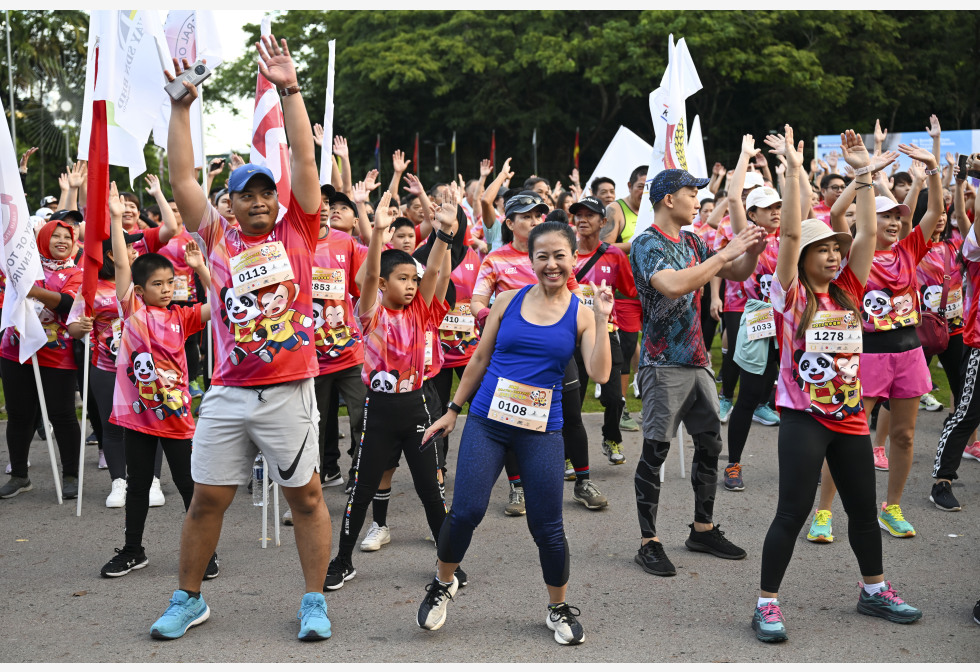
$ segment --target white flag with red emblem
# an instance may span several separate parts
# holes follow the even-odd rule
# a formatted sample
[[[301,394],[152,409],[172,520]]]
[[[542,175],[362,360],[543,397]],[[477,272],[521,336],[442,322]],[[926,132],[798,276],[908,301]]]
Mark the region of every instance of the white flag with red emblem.
[[[282,110],[278,93],[274,85],[270,82],[257,70],[257,80],[253,121],[253,132],[250,162],[270,169],[275,179],[280,207],[277,221],[284,217],[290,198],[290,171],[289,154]],[[271,35],[271,18],[263,17],[261,25],[261,35],[266,36]],[[324,137],[324,143],[332,141]]]

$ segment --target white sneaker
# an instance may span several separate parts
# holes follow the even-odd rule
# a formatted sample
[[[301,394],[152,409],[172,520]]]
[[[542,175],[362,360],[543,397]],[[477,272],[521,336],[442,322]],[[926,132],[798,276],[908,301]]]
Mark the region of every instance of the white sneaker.
[[[106,500],[106,508],[124,508],[126,500],[127,483],[125,479],[119,478],[112,481],[111,491]]]
[[[154,476],[149,493],[149,507],[159,507],[165,505],[165,497],[162,491],[159,478],[155,477]]]
[[[597,383],[595,385],[594,394],[595,399],[599,399],[601,395],[601,384]]]
[[[640,392],[637,379],[637,375],[634,375],[633,379],[630,385],[632,388],[634,398],[640,398]]]
[[[6,466],[5,471],[6,474],[11,474],[12,470],[12,466],[9,462]],[[29,461],[28,460],[28,467],[29,469],[31,465]]]
[[[553,607],[549,607],[546,622],[547,627],[554,632],[554,638],[560,645],[573,645],[582,643],[585,639],[583,628],[576,618],[580,613],[577,608],[563,602]]]
[[[391,539],[388,526],[380,526],[374,521],[371,527],[362,541],[360,545],[361,551],[368,552],[380,550],[381,546],[389,543]]]
[[[288,526],[294,526],[291,510],[290,508],[287,508],[285,512],[283,513],[282,518],[282,524]]]

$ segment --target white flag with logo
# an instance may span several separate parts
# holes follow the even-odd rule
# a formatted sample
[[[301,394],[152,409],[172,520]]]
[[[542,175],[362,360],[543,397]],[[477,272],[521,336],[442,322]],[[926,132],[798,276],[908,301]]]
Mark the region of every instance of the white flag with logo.
[[[169,10],[164,27],[164,32],[170,56],[179,60],[186,59],[191,65],[198,60],[206,60],[208,67],[214,70],[223,62],[223,53],[214,16],[212,10]],[[196,167],[203,167],[206,163],[203,138],[201,97],[192,103],[189,111],[190,117],[192,141]],[[161,108],[153,129],[154,144],[166,151],[171,109],[171,103],[169,95],[164,94],[161,99]]]
[[[321,150],[320,185],[330,184],[332,175],[331,164],[333,160],[332,148],[333,138],[335,67],[335,46],[336,40],[329,40],[328,45],[328,65],[325,107],[323,125],[323,142]]]
[[[253,121],[253,130],[252,145],[249,162],[269,168],[275,178],[280,206],[277,222],[285,215],[290,197],[290,170],[289,153],[282,110],[278,93],[274,85],[257,70],[257,80]],[[261,36],[271,36],[271,17],[263,17],[261,24]],[[324,136],[324,144],[332,143],[332,139]]]
[[[161,100],[166,96],[162,62],[166,60],[165,40],[156,10],[92,10],[90,18],[88,53],[82,123],[80,131],[78,156],[88,156],[92,117],[92,100],[106,100],[107,113],[109,164],[129,167],[131,184],[146,170],[143,149],[160,111]],[[96,65],[96,47],[100,49]]]
[[[47,343],[46,334],[27,294],[36,281],[44,278],[34,232],[30,222],[30,214],[20,178],[17,158],[7,124],[0,122],[0,203],[0,212],[2,216],[2,265],[6,288],[3,301],[1,329],[14,326],[19,334],[19,355],[21,364]],[[2,103],[0,103],[0,117],[5,118]]]

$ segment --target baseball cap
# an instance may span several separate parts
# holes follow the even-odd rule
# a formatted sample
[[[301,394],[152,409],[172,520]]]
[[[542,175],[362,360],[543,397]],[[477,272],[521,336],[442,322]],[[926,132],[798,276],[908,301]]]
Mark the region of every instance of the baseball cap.
[[[782,200],[778,192],[773,187],[761,187],[755,189],[748,194],[746,201],[746,210],[756,207],[766,208]]]
[[[605,216],[606,212],[605,207],[600,200],[593,196],[587,196],[580,201],[573,204],[569,207],[569,212],[573,215],[580,211],[587,209],[592,212]]]
[[[137,233],[124,233],[124,240],[127,245],[131,244],[143,239],[144,235],[141,231]],[[112,242],[110,238],[104,240],[102,244],[103,252],[111,251],[112,247]]]
[[[876,213],[886,212],[893,209],[898,208],[900,212],[901,216],[908,216],[911,211],[909,207],[903,203],[900,204],[885,196],[879,196],[875,198],[875,209]]]
[[[40,201],[40,206],[43,208],[52,206],[58,204],[58,199],[53,196],[49,195],[43,197]]]
[[[341,204],[348,207],[356,214],[357,211],[355,205],[349,197],[344,193],[336,190],[334,193],[328,196],[328,202],[331,207],[336,204]]]
[[[848,233],[842,232],[836,232],[820,219],[808,219],[801,222],[800,245],[800,251],[804,250],[810,244],[829,238],[836,238],[840,245],[842,257],[847,254],[853,240],[852,236]]]
[[[42,207],[35,212],[35,216],[39,217],[45,220],[49,220],[53,214],[54,211],[50,208],[46,207]]]
[[[743,185],[743,189],[750,189],[764,186],[764,181],[761,173],[753,171],[754,172],[746,172],[745,179]]]
[[[77,223],[81,223],[84,221],[84,217],[80,211],[74,210],[69,210],[60,210],[52,214],[51,219],[56,220],[67,221],[72,220]]]
[[[697,178],[684,169],[666,169],[657,174],[653,179],[650,186],[650,202],[655,204],[662,200],[667,194],[672,194],[685,187],[695,187],[699,189],[706,187],[710,181],[705,178]]]
[[[550,211],[549,207],[537,193],[532,191],[521,191],[521,192],[507,200],[505,204],[505,218],[512,218],[513,215],[536,211],[546,215]]]
[[[241,166],[233,171],[228,181],[228,189],[229,193],[241,192],[253,178],[260,176],[264,176],[270,180],[275,187],[276,182],[272,172],[269,168],[252,163],[248,163]]]

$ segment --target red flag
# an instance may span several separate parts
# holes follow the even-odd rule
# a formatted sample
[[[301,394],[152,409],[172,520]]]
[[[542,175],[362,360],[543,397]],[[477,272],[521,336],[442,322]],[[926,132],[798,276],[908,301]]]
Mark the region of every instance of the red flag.
[[[82,295],[85,305],[85,315],[91,315],[98,281],[98,274],[103,262],[103,241],[109,239],[109,173],[106,100],[95,100],[93,104],[93,115],[88,157],[88,172],[84,251]],[[95,76],[96,82],[98,75],[98,47],[96,47]]]
[[[414,150],[412,163],[415,174],[418,175],[420,171],[419,166],[419,134],[417,131],[415,138]]]
[[[573,154],[574,160],[574,167],[577,171],[579,168],[579,157],[580,153],[579,134],[579,130],[577,127],[576,132],[574,150]]]
[[[491,145],[490,154],[490,161],[492,166],[496,167],[495,158],[495,130],[493,130],[492,133]]]

